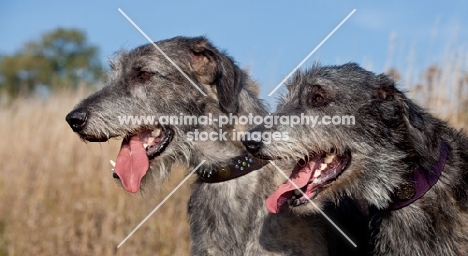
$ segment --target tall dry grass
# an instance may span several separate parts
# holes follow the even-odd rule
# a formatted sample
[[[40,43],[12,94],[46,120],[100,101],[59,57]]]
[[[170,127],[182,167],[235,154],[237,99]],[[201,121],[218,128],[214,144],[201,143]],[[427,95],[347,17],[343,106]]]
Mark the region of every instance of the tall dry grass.
[[[389,49],[386,67],[388,73],[392,74],[396,79],[404,88],[409,89],[409,96],[432,113],[445,120],[457,128],[468,128],[468,44],[459,40],[460,26],[456,24],[448,37],[444,38],[445,45],[441,59],[434,63],[422,64],[422,61],[432,55],[438,53],[429,51],[422,56],[416,56],[415,45],[413,41],[408,54],[404,58],[407,65],[404,69],[401,67],[391,68],[396,46],[396,33],[390,34]],[[431,41],[437,40],[437,27],[434,27]]]
[[[179,189],[120,249],[116,247],[132,230],[183,178],[183,171],[175,171],[165,189],[160,192],[160,196],[127,195],[122,188],[113,181],[110,168],[109,159],[115,159],[120,145],[120,141],[111,141],[107,143],[84,143],[73,133],[64,120],[66,114],[80,98],[87,94],[82,92],[77,94],[67,93],[56,94],[49,100],[30,99],[16,100],[0,107],[0,132],[2,139],[0,147],[0,256],[11,255],[187,255],[189,248],[187,205],[189,190],[189,182]]]
[[[418,82],[409,86],[409,96],[419,104],[423,106],[430,112],[447,121],[454,127],[464,129],[468,128],[468,58],[466,58],[463,63],[457,61],[455,64],[446,65],[442,67],[436,64],[432,65],[425,69]],[[395,69],[389,69],[387,72],[391,74],[398,82],[401,77],[400,73]],[[468,53],[465,55],[468,57]]]

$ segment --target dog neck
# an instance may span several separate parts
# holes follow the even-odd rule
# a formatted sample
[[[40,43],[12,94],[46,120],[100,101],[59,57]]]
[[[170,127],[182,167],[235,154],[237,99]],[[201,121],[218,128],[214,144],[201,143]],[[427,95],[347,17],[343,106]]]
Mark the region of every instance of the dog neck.
[[[444,168],[449,150],[447,143],[441,140],[440,151],[440,157],[438,163],[434,167],[432,171],[426,171],[418,167],[410,175],[400,186],[395,192],[392,198],[392,202],[390,205],[389,210],[396,210],[400,209],[409,205],[423,196],[432,186],[436,184]]]
[[[239,156],[232,159],[230,164],[224,164],[212,169],[203,169],[199,172],[199,176],[202,181],[206,183],[215,183],[227,181],[247,174],[251,172],[259,169],[268,164],[268,162],[254,158],[246,154],[245,155]]]

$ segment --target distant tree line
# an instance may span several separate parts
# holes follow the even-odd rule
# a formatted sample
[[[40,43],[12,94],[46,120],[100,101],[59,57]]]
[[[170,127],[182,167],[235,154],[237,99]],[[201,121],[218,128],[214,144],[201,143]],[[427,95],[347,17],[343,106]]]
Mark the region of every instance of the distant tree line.
[[[69,29],[59,28],[55,30],[44,34],[40,39],[28,42],[21,47],[18,52],[13,55],[0,56],[0,92],[5,93],[12,97],[16,97],[29,94],[35,90],[38,86],[52,90],[62,88],[74,88],[81,84],[93,84],[100,80],[102,73],[102,64],[99,59],[98,53],[99,48],[89,43],[84,32],[76,29]]]

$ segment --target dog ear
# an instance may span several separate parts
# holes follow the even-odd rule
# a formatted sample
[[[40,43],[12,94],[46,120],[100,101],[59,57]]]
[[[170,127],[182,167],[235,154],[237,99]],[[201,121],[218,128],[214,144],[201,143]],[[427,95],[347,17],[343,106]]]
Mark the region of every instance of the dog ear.
[[[383,74],[381,74],[376,77],[376,87],[373,94],[373,98],[376,103],[375,107],[375,111],[378,112],[379,117],[387,127],[395,128],[401,125],[403,120],[402,108],[397,99],[399,98],[401,93],[395,88],[395,84],[393,80],[389,77]]]
[[[418,107],[413,103],[401,92],[395,87],[395,81],[387,75],[381,74],[376,77],[377,83],[377,87],[374,93],[374,99],[377,99],[379,111],[382,119],[387,126],[395,127],[404,122],[410,127],[420,130],[424,130],[426,125],[425,124],[424,119]]]
[[[206,39],[193,45],[190,50],[190,64],[199,82],[216,86],[216,91],[219,103],[224,112],[231,113],[236,113],[239,106],[238,97],[245,80],[245,73],[239,68],[235,64],[232,59],[216,49],[206,40]]]
[[[377,78],[377,87],[374,93],[374,98],[378,101],[376,108],[380,115],[380,117],[386,126],[392,129],[394,136],[400,138],[401,145],[411,154],[415,153],[418,157],[418,164],[425,167],[435,160],[428,156],[427,152],[431,152],[430,156],[438,156],[439,137],[437,135],[437,128],[430,120],[431,116],[405,96],[404,94],[395,87],[393,79],[385,75],[379,75]]]
[[[432,116],[426,112],[420,107],[407,98],[404,98],[402,104],[404,107],[404,112],[406,127],[408,134],[408,140],[411,144],[411,147],[418,157],[418,165],[427,170],[430,170],[437,161],[440,153],[439,148],[439,144],[441,139],[440,134],[440,129]]]

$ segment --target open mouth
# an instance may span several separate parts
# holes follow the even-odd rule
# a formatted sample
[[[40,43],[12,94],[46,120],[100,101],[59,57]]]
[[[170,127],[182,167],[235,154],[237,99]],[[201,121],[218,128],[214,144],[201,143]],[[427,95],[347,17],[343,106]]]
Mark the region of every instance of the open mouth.
[[[148,170],[150,161],[162,154],[173,139],[173,131],[169,128],[162,127],[151,130],[145,130],[139,133],[124,138],[114,166],[114,177],[120,179],[121,183],[125,190],[131,193],[137,192],[140,187],[141,180]]]
[[[338,155],[331,153],[327,153],[315,156],[308,157],[308,162],[303,162],[298,163],[289,178],[294,184],[292,184],[289,180],[281,185],[267,198],[266,203],[267,209],[272,213],[277,213],[287,204],[294,207],[301,205],[316,197],[319,193],[331,184],[346,168],[351,159],[351,155],[349,151],[347,151],[342,155]],[[300,188],[300,192],[296,187],[296,186]]]

